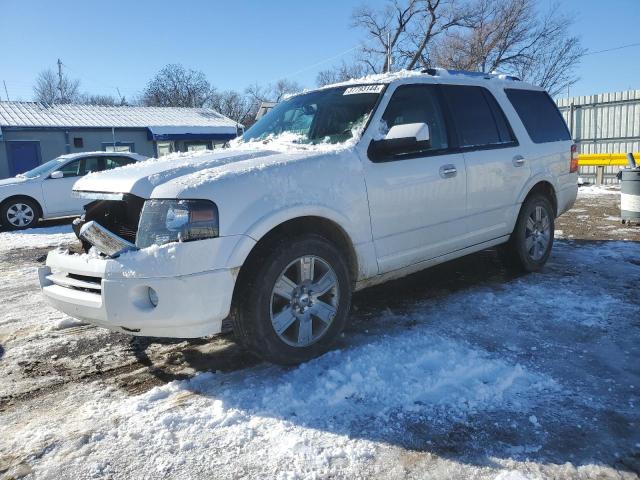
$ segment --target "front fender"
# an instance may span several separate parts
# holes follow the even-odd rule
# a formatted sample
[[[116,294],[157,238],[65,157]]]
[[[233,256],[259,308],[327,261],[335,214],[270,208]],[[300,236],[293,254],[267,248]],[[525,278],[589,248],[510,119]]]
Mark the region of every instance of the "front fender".
[[[272,230],[285,222],[304,217],[319,217],[331,221],[344,231],[351,242],[357,258],[359,278],[365,278],[377,274],[377,263],[371,239],[366,236],[366,232],[359,232],[352,227],[353,223],[342,213],[322,205],[299,204],[273,211],[252,224],[246,231],[246,240],[238,243],[228,261],[228,266],[234,267],[242,265],[255,245]]]

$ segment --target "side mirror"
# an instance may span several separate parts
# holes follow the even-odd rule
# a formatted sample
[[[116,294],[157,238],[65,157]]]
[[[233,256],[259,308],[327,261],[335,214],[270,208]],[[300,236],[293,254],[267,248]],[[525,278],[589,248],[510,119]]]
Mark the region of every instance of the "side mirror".
[[[430,147],[430,135],[429,126],[425,123],[412,123],[392,126],[382,140],[373,140],[370,145],[368,150],[368,154],[372,161],[384,161],[390,159],[395,155],[417,153]]]
[[[52,179],[57,179],[62,178],[64,177],[64,173],[61,171],[55,170],[57,171],[52,172],[49,177]]]

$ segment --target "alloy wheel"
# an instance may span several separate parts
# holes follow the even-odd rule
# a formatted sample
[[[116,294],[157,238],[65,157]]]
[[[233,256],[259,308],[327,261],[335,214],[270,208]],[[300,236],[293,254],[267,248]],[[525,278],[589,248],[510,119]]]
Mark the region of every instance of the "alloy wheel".
[[[287,266],[279,276],[272,290],[271,301],[271,322],[274,330],[281,340],[294,347],[306,347],[318,341],[329,329],[336,315],[339,302],[339,285],[335,271],[325,260],[316,256],[308,255],[296,259]]]

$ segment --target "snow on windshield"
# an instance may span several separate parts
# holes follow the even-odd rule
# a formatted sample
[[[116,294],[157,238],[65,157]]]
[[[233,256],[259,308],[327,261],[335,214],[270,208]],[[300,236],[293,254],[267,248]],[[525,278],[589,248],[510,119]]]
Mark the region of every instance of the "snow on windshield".
[[[242,138],[242,143],[279,141],[281,143],[314,145],[319,144],[340,144],[358,136],[369,117],[385,85],[380,84],[372,84],[353,87],[342,87],[314,91],[295,96],[277,105],[257,123],[245,132]]]

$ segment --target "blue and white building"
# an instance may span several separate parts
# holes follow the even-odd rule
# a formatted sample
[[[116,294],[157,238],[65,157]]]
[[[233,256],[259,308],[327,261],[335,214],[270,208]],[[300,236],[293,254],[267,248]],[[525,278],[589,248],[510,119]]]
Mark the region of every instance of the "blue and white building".
[[[147,107],[127,106],[51,105],[33,102],[0,102],[0,178],[14,176],[60,155],[85,151],[131,151],[147,156],[162,156],[172,152],[219,148],[242,132],[242,126],[212,109],[202,108]]]

